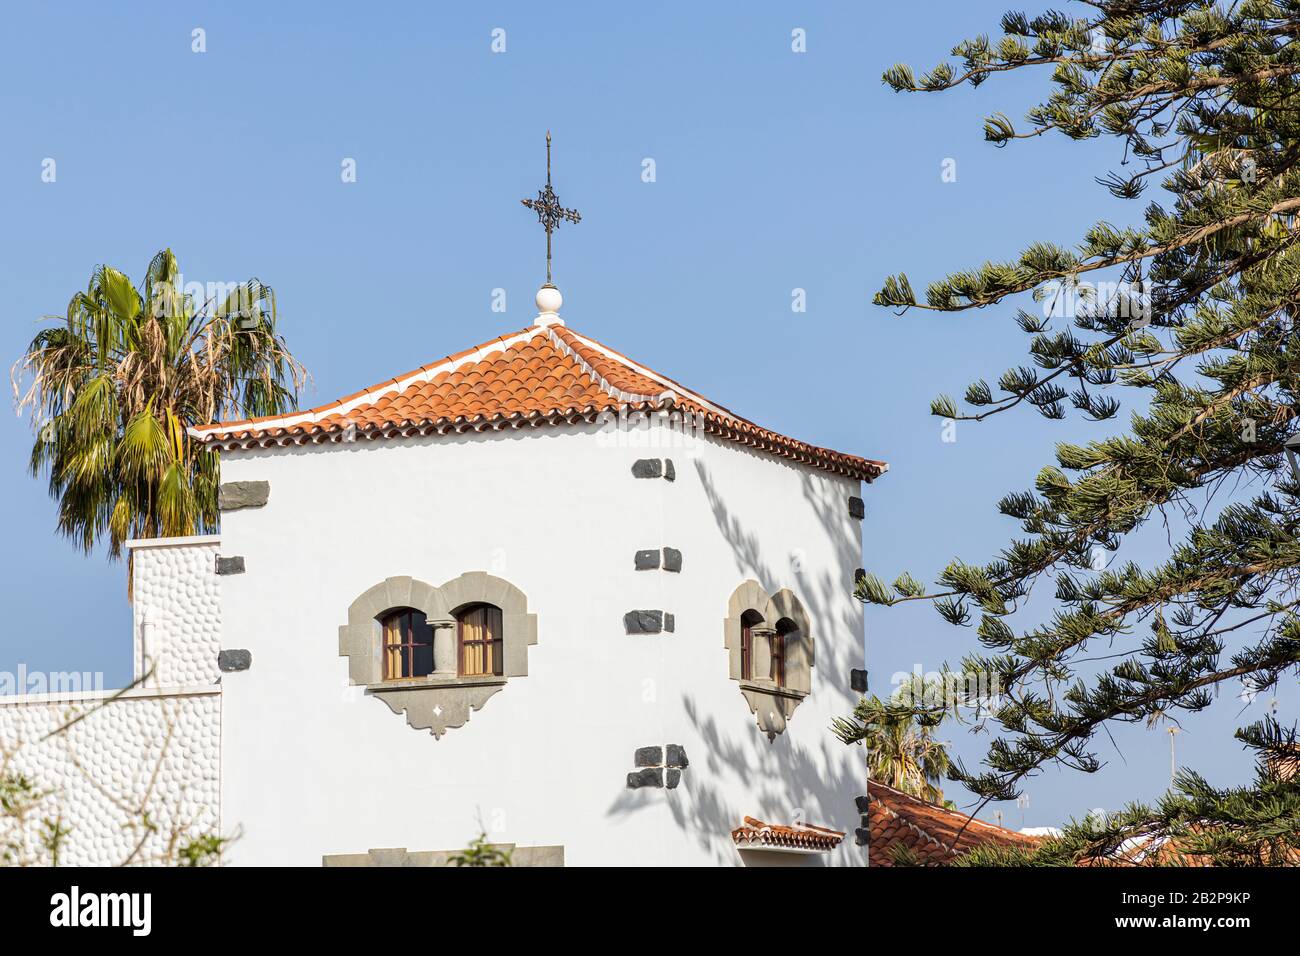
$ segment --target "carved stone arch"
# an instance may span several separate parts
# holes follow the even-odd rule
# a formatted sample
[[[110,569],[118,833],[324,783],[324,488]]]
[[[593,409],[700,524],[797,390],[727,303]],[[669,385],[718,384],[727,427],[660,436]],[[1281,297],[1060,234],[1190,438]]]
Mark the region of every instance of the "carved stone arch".
[[[528,613],[526,594],[506,580],[477,570],[463,574],[445,583],[437,590],[445,606],[447,615],[453,616],[466,607],[476,604],[494,605],[502,610],[503,652],[503,676],[507,678],[527,676],[527,647],[537,643],[537,615]]]
[[[772,740],[784,730],[796,707],[811,691],[811,669],[816,661],[811,621],[801,602],[788,588],[770,596],[756,580],[745,580],[728,599],[728,613],[724,621],[724,645],[728,653],[728,676],[739,683],[741,692],[762,731]],[[751,610],[760,615],[766,628],[775,629],[781,621],[789,621],[798,635],[786,644],[786,685],[780,688],[767,676],[744,679],[742,661],[743,615]]]
[[[446,617],[447,611],[439,599],[439,591],[431,585],[407,576],[389,577],[368,589],[352,602],[348,610],[348,623],[340,627],[339,655],[349,657],[349,679],[353,685],[369,685],[382,680],[381,654],[379,621],[389,612],[407,606],[424,613],[430,621]]]
[[[815,644],[810,619],[802,604],[789,588],[779,591],[770,598],[763,615],[772,625],[780,629],[783,621],[791,622],[795,633],[786,635],[786,685],[788,689],[806,694],[811,693],[811,669],[815,664]]]
[[[527,647],[537,643],[537,616],[528,612],[526,594],[506,580],[480,571],[465,573],[436,587],[408,576],[390,577],[366,590],[349,605],[348,622],[339,629],[339,654],[348,658],[350,683],[365,687],[367,695],[379,697],[394,713],[406,715],[407,723],[415,729],[429,729],[436,737],[467,722],[472,711],[478,710],[513,677],[527,677]],[[451,677],[439,672],[425,677],[383,680],[380,620],[391,610],[408,607],[422,612],[435,627],[454,627],[454,613],[473,604],[491,604],[502,610],[502,675]]]
[[[724,645],[728,651],[729,678],[738,681],[742,679],[742,661],[741,642],[743,623],[742,618],[745,612],[752,609],[762,614],[769,600],[767,594],[759,583],[753,580],[746,580],[732,594],[728,602],[728,613],[724,621]]]

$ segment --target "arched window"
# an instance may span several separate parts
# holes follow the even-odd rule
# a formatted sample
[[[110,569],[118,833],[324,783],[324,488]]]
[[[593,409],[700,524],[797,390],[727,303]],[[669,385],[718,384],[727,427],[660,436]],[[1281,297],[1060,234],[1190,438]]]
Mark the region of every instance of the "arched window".
[[[487,604],[474,604],[465,608],[457,614],[457,636],[460,662],[459,675],[463,677],[475,676],[503,675],[502,628],[502,612],[500,608]]]
[[[741,680],[753,680],[753,627],[763,624],[763,618],[758,612],[751,609],[745,611],[741,617]]]
[[[771,639],[771,679],[779,687],[786,687],[787,637],[791,642],[798,639],[798,628],[794,621],[784,617],[776,624],[776,632]]]
[[[427,676],[434,670],[433,649],[433,632],[423,612],[410,608],[399,608],[388,613],[382,620],[384,647],[384,680],[392,680]]]

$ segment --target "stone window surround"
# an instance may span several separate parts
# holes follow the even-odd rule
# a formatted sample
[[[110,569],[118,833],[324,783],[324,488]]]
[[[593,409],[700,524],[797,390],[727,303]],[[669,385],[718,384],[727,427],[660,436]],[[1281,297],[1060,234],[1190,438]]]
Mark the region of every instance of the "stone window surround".
[[[788,587],[770,596],[759,583],[751,579],[744,582],[730,595],[727,616],[724,620],[724,645],[728,652],[729,678],[736,681],[760,729],[771,741],[784,730],[798,704],[811,693],[811,669],[815,664],[815,643],[808,614],[799,600]],[[774,633],[780,621],[789,619],[794,625],[799,637],[786,642],[785,686],[779,687],[768,678],[743,679],[741,645],[743,624],[742,617],[750,609],[763,618],[762,630]],[[762,642],[755,642],[755,664],[760,663],[759,650]],[[763,673],[763,667],[755,667],[754,673]]]
[[[339,628],[339,654],[348,658],[350,684],[364,687],[367,694],[379,697],[396,714],[405,714],[410,727],[430,730],[435,737],[468,722],[471,711],[478,710],[513,677],[527,676],[527,647],[537,643],[537,615],[528,612],[526,595],[510,582],[481,571],[465,573],[436,587],[408,576],[390,577],[366,590],[348,608],[348,623]],[[390,612],[406,606],[422,612],[434,627],[435,669],[428,677],[383,680],[381,619]],[[502,610],[502,675],[461,677],[444,663],[455,653],[455,615],[468,606],[481,603],[494,605]]]

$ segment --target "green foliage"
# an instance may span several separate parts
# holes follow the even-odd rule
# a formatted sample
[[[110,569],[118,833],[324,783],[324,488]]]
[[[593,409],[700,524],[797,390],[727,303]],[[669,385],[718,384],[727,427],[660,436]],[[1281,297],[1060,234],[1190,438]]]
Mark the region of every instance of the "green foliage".
[[[275,293],[256,278],[236,287],[220,302],[194,303],[181,287],[181,271],[170,249],[156,254],[138,291],[123,273],[105,265],[94,269],[86,290],[73,296],[64,318],[38,332],[12,373],[19,411],[28,411],[36,437],[28,463],[33,475],[47,473],[50,495],[59,502],[58,529],[88,552],[105,539],[114,558],[127,538],[187,535],[213,530],[217,525],[218,458],[188,435],[187,428],[225,418],[276,414],[294,408],[305,374],[276,331]]]
[[[51,866],[59,866],[62,850],[72,829],[63,825],[61,816],[53,818],[43,817],[38,837],[39,844],[49,856]]]
[[[1286,730],[1269,719],[1237,732],[1237,737],[1261,758],[1254,785],[1217,789],[1198,774],[1183,770],[1176,776],[1172,790],[1153,806],[1135,803],[1114,814],[1069,822],[1060,837],[1044,840],[1037,849],[980,847],[958,859],[954,866],[1028,866],[1115,865],[1177,866],[1192,865],[1239,866],[1293,866],[1300,863],[1300,777],[1295,773],[1300,757],[1294,729]]]
[[[922,865],[919,859],[911,848],[902,843],[895,843],[890,849],[891,862],[894,867],[917,867]]]
[[[949,711],[949,697],[942,682],[927,683],[918,677],[900,687],[887,702],[874,696],[861,699],[850,719],[835,718],[831,730],[844,743],[866,745],[869,778],[925,800],[941,804],[945,801],[939,784],[949,769],[949,759],[945,744],[934,739],[934,733]]]
[[[449,859],[450,864],[459,867],[512,867],[512,850],[489,843],[486,832],[481,832],[479,836],[470,843],[469,847]]]
[[[1110,724],[1209,707],[1220,683],[1267,689],[1299,668],[1300,489],[1281,452],[1300,415],[1300,219],[1300,2],[1261,0],[1230,4],[1193,0],[1097,0],[1083,16],[1006,14],[1000,41],[977,36],[952,50],[959,61],[917,76],[907,67],[890,68],[883,81],[899,91],[932,91],[981,82],[1004,72],[1048,69],[1051,95],[1028,111],[1024,129],[999,113],[987,119],[986,136],[999,145],[1055,132],[1077,140],[1105,137],[1123,147],[1121,167],[1098,181],[1107,198],[1136,199],[1157,182],[1166,198],[1135,210],[1134,225],[1084,224],[1073,250],[1037,240],[1008,262],[988,262],[931,284],[920,302],[905,274],[889,277],[873,301],[884,307],[952,312],[989,307],[1026,292],[1039,303],[1013,317],[1027,336],[1028,360],[965,390],[965,409],[945,395],[934,400],[934,415],[976,421],[1021,407],[1053,420],[1077,413],[1112,430],[1085,444],[1062,443],[1031,489],[1009,493],[997,505],[1023,532],[991,559],[977,565],[955,561],[941,574],[942,589],[923,595],[868,574],[856,594],[879,605],[927,599],[952,625],[974,626],[982,652],[963,662],[963,671],[987,666],[1001,685],[1000,727],[979,773],[958,764],[951,773],[987,801],[1014,799],[1024,778],[1050,762],[1089,772],[1101,766],[1093,745]],[[1167,554],[1148,566],[1112,561],[1114,551],[1154,519],[1170,527]],[[1036,628],[1011,625],[1034,583],[1046,575],[1055,585],[1056,612]]]
[[[46,791],[39,789],[31,779],[22,773],[11,769],[10,760],[6,759],[0,767],[0,865],[11,866],[23,860],[27,849],[27,842],[25,829],[28,818],[34,815],[47,795]],[[37,842],[41,842],[38,835]]]
[[[218,864],[221,852],[230,840],[215,834],[201,834],[183,843],[177,853],[179,865],[183,867],[205,867]]]

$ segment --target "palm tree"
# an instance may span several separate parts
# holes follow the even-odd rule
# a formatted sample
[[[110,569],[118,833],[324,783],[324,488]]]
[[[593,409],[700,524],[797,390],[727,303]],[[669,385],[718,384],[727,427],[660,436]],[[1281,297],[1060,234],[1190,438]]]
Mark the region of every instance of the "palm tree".
[[[936,804],[948,805],[939,784],[947,773],[950,762],[945,743],[934,739],[934,733],[942,720],[942,713],[922,721],[909,709],[895,702],[884,702],[874,696],[860,700],[851,719],[835,718],[831,729],[845,744],[864,743],[867,750],[868,775],[870,779]]]
[[[188,436],[187,427],[227,418],[276,414],[294,409],[307,374],[276,332],[275,293],[255,278],[238,286],[221,302],[196,303],[180,288],[181,272],[169,248],[153,257],[139,291],[124,274],[106,265],[94,269],[86,291],[74,295],[64,317],[39,332],[11,371],[18,413],[29,412],[36,437],[29,461],[33,476],[47,471],[50,495],[59,501],[58,529],[87,553],[105,538],[114,559],[129,538],[190,535],[217,528],[218,457]]]

